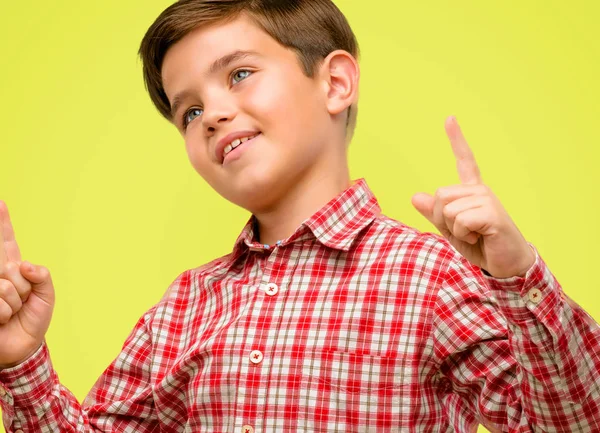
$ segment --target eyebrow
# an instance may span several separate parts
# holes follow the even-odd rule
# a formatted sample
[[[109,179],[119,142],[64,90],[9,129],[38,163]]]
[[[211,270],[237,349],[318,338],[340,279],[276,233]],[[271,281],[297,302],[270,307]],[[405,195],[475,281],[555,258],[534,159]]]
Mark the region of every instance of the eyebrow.
[[[230,64],[242,59],[253,56],[258,56],[258,53],[254,51],[248,51],[238,50],[225,55],[215,60],[210,66],[208,72],[209,76],[215,74],[228,67]],[[189,96],[191,92],[187,90],[185,90],[177,94],[176,94],[171,105],[171,119],[173,120],[183,101]]]

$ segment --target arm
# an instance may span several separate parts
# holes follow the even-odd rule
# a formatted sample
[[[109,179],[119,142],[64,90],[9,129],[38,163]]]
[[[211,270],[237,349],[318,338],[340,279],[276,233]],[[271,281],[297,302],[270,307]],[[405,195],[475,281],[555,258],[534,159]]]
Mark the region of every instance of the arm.
[[[151,314],[147,313],[138,322],[124,344],[122,351],[98,380],[81,406],[71,392],[60,383],[57,375],[53,368],[47,347],[44,342],[34,355],[22,364],[0,371],[0,385],[5,391],[0,399],[3,415],[4,426],[9,433],[21,429],[28,432],[48,431],[65,432],[96,432],[133,431],[143,433],[158,431],[158,423],[153,404],[151,382],[152,340],[146,323]]]
[[[158,418],[154,405],[152,390],[153,368],[164,366],[152,357],[156,355],[155,344],[160,344],[161,339],[151,332],[150,323],[158,306],[167,301],[170,292],[185,280],[186,273],[181,274],[170,286],[162,300],[140,319],[124,344],[121,353],[105,371],[90,392],[83,405],[61,384],[53,368],[44,337],[50,324],[55,298],[55,292],[51,276],[47,268],[22,261],[20,252],[6,205],[0,200],[0,405],[2,409],[4,425],[9,432],[24,430],[28,432],[69,432],[132,431],[145,433],[159,430]]]
[[[598,326],[581,308],[568,301],[562,290],[537,253],[525,239],[496,196],[483,182],[479,168],[455,118],[449,117],[445,126],[455,157],[460,184],[437,189],[435,196],[423,193],[413,196],[413,204],[440,232],[455,249],[447,255],[453,257],[440,290],[436,312],[434,340],[442,376],[438,376],[441,396],[448,415],[458,431],[470,431],[475,428],[475,415],[490,428],[497,426],[503,431],[517,432],[538,431],[600,431],[599,411],[600,333]]]
[[[434,347],[440,364],[442,401],[448,412],[456,414],[455,425],[462,425],[461,431],[466,431],[479,421],[492,431],[511,432],[600,432],[600,328],[584,310],[566,298],[561,287],[536,251],[535,263],[525,276],[500,279],[482,275],[460,256],[451,262],[436,305]]]

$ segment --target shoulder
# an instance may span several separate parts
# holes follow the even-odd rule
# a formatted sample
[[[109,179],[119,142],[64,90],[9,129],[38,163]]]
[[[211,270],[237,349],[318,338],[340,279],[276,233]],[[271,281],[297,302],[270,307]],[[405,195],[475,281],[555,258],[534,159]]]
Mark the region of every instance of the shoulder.
[[[377,249],[384,260],[402,267],[401,271],[424,272],[435,279],[447,279],[450,273],[457,271],[470,276],[477,275],[482,271],[469,262],[452,246],[448,240],[439,234],[420,230],[388,216],[381,214],[374,221],[358,242],[357,247],[363,249]]]
[[[427,261],[436,260],[454,260],[457,252],[447,240],[447,239],[437,233],[421,231],[402,222],[382,214],[377,217],[369,228],[369,232],[365,238],[370,239],[382,244],[388,245],[394,249],[402,251],[405,254],[415,255],[421,257]]]
[[[400,282],[411,287],[419,287],[414,290],[424,290],[439,302],[460,305],[476,299],[481,303],[487,303],[492,296],[489,285],[480,268],[472,264],[454,248],[447,239],[437,233],[423,232],[386,216],[380,215],[371,229],[383,240],[382,245],[387,243],[389,252],[384,260],[392,266],[388,267]]]
[[[175,299],[179,301],[183,299],[188,301],[193,297],[199,286],[198,282],[206,278],[226,273],[235,260],[232,252],[212,260],[195,268],[188,269],[179,274],[169,286],[161,299],[161,302]]]

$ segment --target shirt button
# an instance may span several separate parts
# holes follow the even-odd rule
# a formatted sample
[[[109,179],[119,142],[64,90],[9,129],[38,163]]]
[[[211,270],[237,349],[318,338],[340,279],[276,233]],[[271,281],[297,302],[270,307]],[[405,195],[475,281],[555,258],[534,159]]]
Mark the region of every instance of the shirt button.
[[[273,283],[268,283],[265,289],[265,293],[270,296],[273,296],[277,294],[279,289],[277,285]]]
[[[255,350],[251,352],[250,357],[250,361],[255,364],[256,364],[260,363],[263,359],[263,355],[261,351],[257,350]]]
[[[252,426],[248,425],[244,425],[242,428],[242,433],[254,433],[254,428]]]
[[[24,433],[24,431],[20,429],[16,430],[15,429],[14,433]]]
[[[542,292],[538,289],[536,288],[532,288],[528,293],[528,298],[532,303],[537,304],[541,302],[542,296]]]

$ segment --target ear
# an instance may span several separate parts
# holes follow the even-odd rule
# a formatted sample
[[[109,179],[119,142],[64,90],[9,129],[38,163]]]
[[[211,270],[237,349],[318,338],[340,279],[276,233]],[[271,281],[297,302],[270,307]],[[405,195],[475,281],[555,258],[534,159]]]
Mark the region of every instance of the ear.
[[[336,50],[328,55],[324,60],[320,69],[325,87],[326,104],[328,112],[332,115],[337,115],[348,109],[358,99],[358,86],[360,74],[360,68],[355,58],[347,52],[342,50]]]

